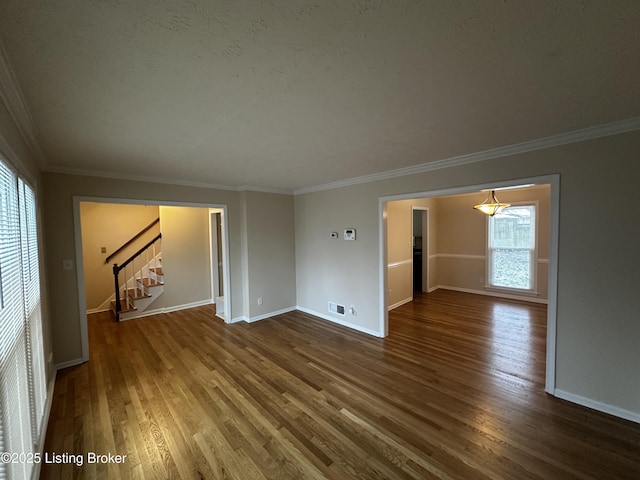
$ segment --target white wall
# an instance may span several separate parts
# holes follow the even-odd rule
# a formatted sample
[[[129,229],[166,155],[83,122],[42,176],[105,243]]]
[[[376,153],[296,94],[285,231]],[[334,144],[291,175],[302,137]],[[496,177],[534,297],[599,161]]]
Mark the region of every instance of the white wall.
[[[292,196],[248,191],[243,195],[246,206],[247,271],[246,278],[248,283],[245,315],[247,320],[256,320],[281,311],[295,309],[295,234]],[[257,301],[261,298],[262,304]]]
[[[159,210],[162,239],[162,259],[164,287],[164,292],[147,308],[151,311],[158,309],[169,309],[198,304],[213,303],[211,283],[212,276],[211,272],[209,230],[209,208],[165,206],[160,206]]]
[[[378,333],[382,307],[379,298],[378,198],[387,196],[420,193],[560,173],[560,212],[557,325],[556,392],[564,395],[640,417],[640,369],[635,368],[640,362],[640,290],[640,256],[637,248],[640,231],[640,216],[637,206],[640,165],[637,161],[637,153],[640,149],[640,131],[613,136],[397,178],[298,195],[295,199],[297,291],[298,305],[308,310],[326,314],[327,301],[334,300],[356,305],[359,315],[346,317],[345,321],[362,330]],[[328,233],[347,226],[358,227],[358,242],[332,241]]]
[[[295,196],[295,216],[297,305],[320,316],[326,317],[374,335],[378,328],[377,284],[378,278],[377,254],[378,244],[377,198],[368,194],[368,190],[372,188],[372,184]],[[349,307],[354,305],[356,316],[349,313],[344,317],[328,312],[328,301],[333,301]],[[352,241],[342,240],[344,228],[356,228],[358,240]],[[338,232],[338,238],[333,240],[330,236],[330,232]],[[375,204],[371,209],[371,199]]]

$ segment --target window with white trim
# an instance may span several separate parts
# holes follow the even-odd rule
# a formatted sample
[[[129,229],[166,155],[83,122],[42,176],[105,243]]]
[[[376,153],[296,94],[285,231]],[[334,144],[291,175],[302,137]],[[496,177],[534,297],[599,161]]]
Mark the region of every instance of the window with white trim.
[[[31,188],[7,165],[0,159],[0,452],[24,454],[26,459],[37,453],[37,444],[41,435],[46,395],[46,377],[42,333],[42,324],[35,194]],[[18,461],[8,463],[0,462],[0,479],[22,479],[31,477],[35,463]]]
[[[537,227],[536,212],[537,208],[535,204],[515,204],[488,218],[487,286],[492,288],[507,289],[528,293],[535,293],[536,289],[537,259]]]

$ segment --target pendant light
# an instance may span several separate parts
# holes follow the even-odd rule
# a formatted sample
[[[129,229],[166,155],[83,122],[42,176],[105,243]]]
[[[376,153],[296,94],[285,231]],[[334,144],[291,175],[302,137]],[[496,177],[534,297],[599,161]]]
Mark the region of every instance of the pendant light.
[[[491,189],[490,195],[480,204],[474,205],[473,208],[478,210],[488,215],[493,216],[511,205],[512,204],[506,203],[502,203],[498,201],[495,195],[495,191]]]

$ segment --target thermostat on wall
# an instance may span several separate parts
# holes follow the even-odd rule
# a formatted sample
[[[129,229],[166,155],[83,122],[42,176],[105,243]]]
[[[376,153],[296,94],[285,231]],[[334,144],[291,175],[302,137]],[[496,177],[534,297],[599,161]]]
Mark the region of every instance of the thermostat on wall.
[[[355,240],[356,238],[356,230],[353,228],[348,228],[344,230],[344,240]]]

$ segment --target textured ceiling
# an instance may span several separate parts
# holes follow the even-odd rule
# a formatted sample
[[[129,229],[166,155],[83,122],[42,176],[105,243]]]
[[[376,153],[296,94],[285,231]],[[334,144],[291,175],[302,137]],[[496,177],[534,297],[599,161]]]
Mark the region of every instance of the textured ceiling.
[[[640,2],[612,1],[365,1],[230,1],[2,0],[0,7],[0,37],[31,114],[48,170],[105,174],[233,186],[243,185],[289,190],[416,165],[640,116]]]

